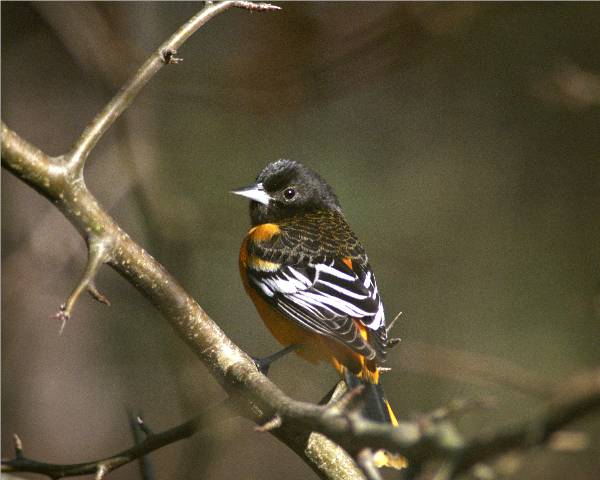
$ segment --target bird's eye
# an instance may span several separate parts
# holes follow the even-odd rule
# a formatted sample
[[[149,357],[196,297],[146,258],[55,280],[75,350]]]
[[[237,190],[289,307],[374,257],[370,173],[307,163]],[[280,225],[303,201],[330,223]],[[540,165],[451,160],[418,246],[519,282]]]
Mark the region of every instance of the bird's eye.
[[[283,195],[286,200],[291,200],[296,196],[296,192],[295,188],[291,187],[289,187],[284,190]]]

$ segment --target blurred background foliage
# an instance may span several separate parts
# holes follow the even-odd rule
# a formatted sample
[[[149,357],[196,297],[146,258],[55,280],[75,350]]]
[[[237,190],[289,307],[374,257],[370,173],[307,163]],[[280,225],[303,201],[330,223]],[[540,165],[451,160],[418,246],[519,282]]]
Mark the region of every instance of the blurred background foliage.
[[[297,159],[317,169],[336,189],[349,220],[367,248],[385,300],[388,318],[404,312],[394,332],[403,342],[391,352],[385,386],[398,414],[404,417],[431,410],[456,398],[494,398],[494,406],[462,417],[457,425],[466,435],[522,419],[540,410],[552,384],[600,363],[600,5],[596,3],[517,4],[317,3],[286,3],[276,15],[231,11],[214,19],[179,50],[185,62],[163,69],[95,149],[87,165],[87,184],[127,232],[172,271],[231,338],[252,354],[265,355],[277,348],[243,292],[237,269],[237,250],[248,225],[247,204],[227,191],[249,183],[267,162],[281,157]],[[56,462],[78,462],[108,455],[132,443],[125,409],[140,411],[153,430],[169,427],[222,400],[225,394],[162,319],[129,285],[106,267],[96,283],[113,303],[109,309],[84,296],[61,337],[52,318],[80,275],[85,259],[85,246],[78,234],[52,205],[4,171],[2,179],[2,456],[11,455],[11,432],[19,432],[29,457]],[[153,49],[200,7],[195,3],[2,3],[2,118],[11,128],[51,155],[65,152],[88,122]],[[229,478],[300,479],[313,475],[299,459],[270,436],[256,434],[248,422],[224,419],[220,427],[151,454],[157,478]],[[600,424],[597,416],[576,426],[588,434],[588,449],[570,453],[540,450],[493,466],[511,478],[592,479],[600,469],[598,443]],[[294,397],[316,402],[337,378],[332,369],[288,358],[273,366],[271,377]],[[111,474],[114,479],[138,478],[135,463]]]

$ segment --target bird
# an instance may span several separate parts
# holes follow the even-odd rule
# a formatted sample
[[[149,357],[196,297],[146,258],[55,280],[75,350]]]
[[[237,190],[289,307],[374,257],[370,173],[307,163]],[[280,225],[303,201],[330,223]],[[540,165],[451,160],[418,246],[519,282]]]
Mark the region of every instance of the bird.
[[[294,160],[282,159],[270,163],[263,168],[252,185],[230,192],[249,199],[250,229],[244,238],[239,252],[239,268],[244,287],[269,331],[285,349],[267,359],[266,365],[258,361],[258,367],[267,366],[270,361],[292,350],[310,363],[331,362],[351,390],[362,385],[364,402],[363,415],[370,420],[397,425],[398,421],[384,393],[380,380],[381,367],[385,364],[388,341],[383,302],[365,250],[348,223],[333,188],[314,170]]]

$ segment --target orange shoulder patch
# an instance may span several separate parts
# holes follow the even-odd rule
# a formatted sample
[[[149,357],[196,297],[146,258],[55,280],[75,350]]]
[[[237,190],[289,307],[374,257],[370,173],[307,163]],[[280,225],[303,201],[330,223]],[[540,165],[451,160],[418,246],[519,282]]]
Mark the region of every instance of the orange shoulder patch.
[[[271,239],[274,236],[280,233],[280,229],[279,226],[273,223],[265,223],[252,228],[249,232],[249,236],[251,240],[256,242],[267,241]]]
[[[352,271],[353,267],[352,259],[348,257],[347,257],[343,259],[342,258],[342,262],[348,266]]]

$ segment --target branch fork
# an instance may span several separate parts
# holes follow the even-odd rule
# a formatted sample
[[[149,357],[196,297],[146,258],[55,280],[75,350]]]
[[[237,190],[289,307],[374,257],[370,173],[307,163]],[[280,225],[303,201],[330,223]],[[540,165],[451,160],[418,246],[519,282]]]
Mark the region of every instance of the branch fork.
[[[88,238],[88,257],[86,267],[80,280],[58,312],[54,317],[61,321],[60,333],[62,333],[67,322],[71,317],[73,309],[82,292],[88,290],[91,296],[101,303],[110,306],[109,300],[97,290],[94,280],[101,266],[105,263],[109,262],[112,258],[114,243],[110,236],[99,237],[91,234]]]

